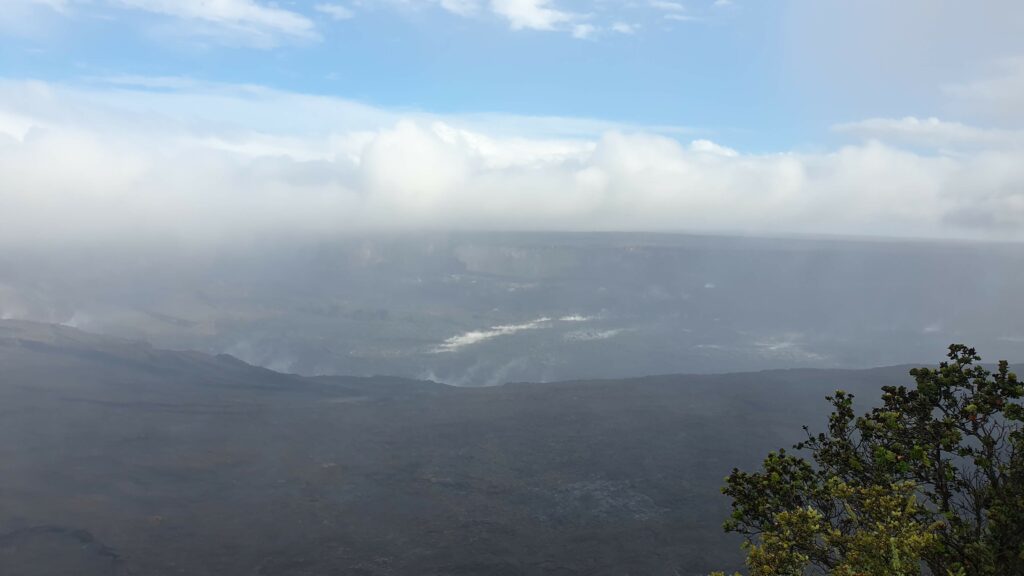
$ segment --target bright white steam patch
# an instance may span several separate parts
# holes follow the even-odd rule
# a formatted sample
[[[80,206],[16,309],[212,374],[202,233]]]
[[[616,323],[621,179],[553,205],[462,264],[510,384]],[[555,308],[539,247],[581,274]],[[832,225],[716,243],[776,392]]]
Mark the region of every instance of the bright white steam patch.
[[[569,316],[564,316],[558,319],[562,322],[587,322],[593,320],[594,318],[593,316],[573,315],[567,315]]]
[[[513,335],[519,332],[544,328],[550,323],[551,318],[543,317],[532,321],[520,324],[494,326],[487,330],[471,331],[449,338],[440,345],[434,349],[434,353],[446,353],[455,352],[465,347],[476,344],[501,336]]]

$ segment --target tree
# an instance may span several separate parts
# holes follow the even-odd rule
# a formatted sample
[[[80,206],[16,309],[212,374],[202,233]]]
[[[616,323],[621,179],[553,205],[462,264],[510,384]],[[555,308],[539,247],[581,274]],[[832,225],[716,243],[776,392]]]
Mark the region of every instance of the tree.
[[[852,395],[839,391],[828,398],[833,408],[826,431],[814,435],[804,426],[807,437],[794,448],[809,455],[809,460],[782,450],[769,454],[759,472],[733,471],[722,491],[733,499],[732,514],[724,529],[745,535],[748,566],[754,576],[802,574],[807,570],[845,576],[920,575],[922,563],[933,575],[996,576],[1024,574],[1024,409],[1021,404],[1024,388],[1003,360],[994,374],[977,364],[981,359],[973,348],[952,344],[946,360],[936,369],[922,368],[911,370],[916,386],[883,386],[881,404],[862,416],[855,416]]]

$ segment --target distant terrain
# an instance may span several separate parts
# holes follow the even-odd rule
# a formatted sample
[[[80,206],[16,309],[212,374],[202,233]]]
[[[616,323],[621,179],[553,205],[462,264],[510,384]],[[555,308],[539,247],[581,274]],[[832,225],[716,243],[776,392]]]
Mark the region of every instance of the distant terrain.
[[[306,375],[394,375],[466,386],[494,385],[512,381],[545,382],[586,378],[619,378],[662,373],[714,373],[782,368],[859,368],[931,361],[951,342],[968,342],[992,356],[1015,356],[1024,344],[1024,252],[1017,245],[961,242],[702,236],[675,234],[489,233],[373,235],[302,241],[255,241],[230,247],[105,245],[28,246],[0,251],[0,317],[59,323],[102,334],[146,340],[159,347],[231,354],[257,366]]]
[[[841,387],[868,401],[883,384],[910,383],[906,366],[856,371],[811,369],[461,388],[397,378],[298,377],[251,366],[231,357],[159,350],[143,343],[98,336],[66,327],[0,320],[0,573],[27,576],[75,575],[308,576],[328,574],[397,575],[688,575],[739,567],[738,541],[719,529],[729,503],[717,490],[732,466],[753,467],[767,451],[799,440],[803,423],[820,424],[827,410],[822,396]]]

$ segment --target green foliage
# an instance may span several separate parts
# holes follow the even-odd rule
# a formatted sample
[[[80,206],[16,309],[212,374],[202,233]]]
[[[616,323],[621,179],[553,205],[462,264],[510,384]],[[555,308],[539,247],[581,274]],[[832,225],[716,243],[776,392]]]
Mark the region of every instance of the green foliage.
[[[808,567],[839,576],[909,576],[920,574],[922,562],[934,575],[995,576],[1024,573],[1024,410],[1021,405],[1024,387],[1003,361],[994,374],[975,363],[981,359],[972,348],[953,344],[947,358],[937,369],[922,368],[911,371],[916,387],[884,387],[881,405],[860,417],[854,413],[852,396],[841,391],[828,398],[833,408],[826,431],[811,435],[794,447],[809,454],[810,460],[781,451],[769,454],[759,472],[732,471],[723,492],[733,499],[731,515],[724,529],[745,535],[748,565],[753,576],[803,574]]]
[[[834,576],[914,576],[920,573],[920,560],[924,552],[938,544],[937,526],[925,524],[921,521],[923,511],[915,495],[914,485],[905,482],[888,486],[856,487],[832,478],[827,484],[824,494],[846,514],[846,523],[842,529],[830,525],[822,512],[811,506],[781,511],[774,514],[767,529],[759,533],[758,542],[748,541],[745,546],[751,576],[801,576],[809,564],[820,564],[831,560],[830,571]]]

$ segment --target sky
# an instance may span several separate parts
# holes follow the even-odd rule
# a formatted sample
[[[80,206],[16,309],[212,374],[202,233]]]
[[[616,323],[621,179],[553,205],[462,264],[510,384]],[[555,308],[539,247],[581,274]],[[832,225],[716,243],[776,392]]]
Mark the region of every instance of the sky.
[[[770,234],[826,234],[1024,241],[1024,2],[991,1],[688,0],[0,0],[0,242],[169,239],[217,242],[272,236],[419,229],[526,230],[627,230]]]

